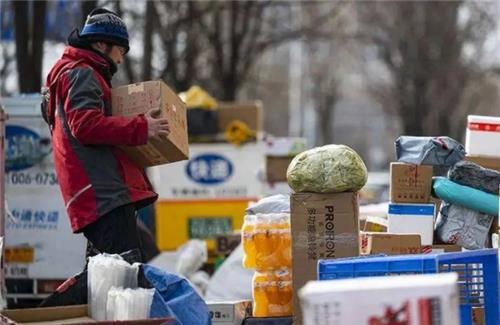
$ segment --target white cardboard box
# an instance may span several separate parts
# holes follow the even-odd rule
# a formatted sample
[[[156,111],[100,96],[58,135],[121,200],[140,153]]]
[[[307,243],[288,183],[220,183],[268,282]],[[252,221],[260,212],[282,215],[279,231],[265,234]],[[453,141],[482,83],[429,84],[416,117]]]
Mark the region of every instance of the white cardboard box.
[[[434,220],[435,204],[398,204],[390,203],[388,210],[388,232],[391,233],[402,234],[415,233],[420,234],[422,243],[423,246],[432,245],[433,243]]]
[[[307,141],[305,138],[295,137],[270,137],[265,139],[266,147],[266,155],[268,156],[283,157],[294,156],[306,150],[307,146]]]
[[[470,115],[468,115],[468,120],[466,134],[466,151],[468,155],[487,156],[500,157],[500,117]]]
[[[304,325],[357,324],[361,325],[378,324],[426,324],[459,325],[459,295],[457,282],[458,276],[454,273],[395,276],[309,282],[299,293],[304,319]],[[391,323],[386,322],[386,317],[390,315],[394,317],[395,322]]]
[[[251,301],[247,300],[241,300],[243,301],[219,302],[207,302],[208,307],[210,312],[212,323],[214,325],[241,325],[245,318],[252,316],[252,305]]]

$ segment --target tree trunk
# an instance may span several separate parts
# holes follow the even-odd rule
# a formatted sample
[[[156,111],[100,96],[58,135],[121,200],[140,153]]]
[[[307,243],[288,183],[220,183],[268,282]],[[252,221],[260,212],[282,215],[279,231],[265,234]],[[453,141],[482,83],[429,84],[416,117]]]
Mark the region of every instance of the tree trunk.
[[[124,62],[123,62],[125,70],[125,75],[128,83],[133,83],[137,81],[138,81],[133,70],[132,63],[130,58],[131,57],[127,55],[125,56],[124,57]],[[116,10],[116,12],[123,20],[123,13],[121,7],[121,2],[122,1],[119,0],[115,1]]]
[[[85,0],[80,2],[81,13],[82,17],[81,19],[82,27],[85,23],[87,18],[87,16],[93,9],[97,7],[97,0]]]
[[[43,57],[44,51],[45,29],[45,17],[47,1],[33,1],[33,17],[31,51],[31,62],[30,67],[32,67],[32,77],[31,92],[39,92],[42,84],[42,77]]]
[[[225,78],[224,78],[222,87],[221,92],[220,100],[225,101],[235,101],[236,99],[238,83],[233,79],[233,75],[230,75]]]
[[[145,21],[143,39],[144,39],[143,48],[142,73],[142,80],[150,80],[152,77],[152,66],[151,59],[152,61],[153,42],[154,20],[156,16],[154,12],[156,10],[154,1],[147,1],[146,6]]]
[[[30,56],[28,42],[30,38],[29,31],[28,7],[29,9],[28,1],[13,1],[12,3],[14,11],[14,22],[16,45],[16,57],[19,91],[22,93],[28,93],[30,90],[33,83],[31,79],[31,75],[28,68],[30,65],[28,64]]]

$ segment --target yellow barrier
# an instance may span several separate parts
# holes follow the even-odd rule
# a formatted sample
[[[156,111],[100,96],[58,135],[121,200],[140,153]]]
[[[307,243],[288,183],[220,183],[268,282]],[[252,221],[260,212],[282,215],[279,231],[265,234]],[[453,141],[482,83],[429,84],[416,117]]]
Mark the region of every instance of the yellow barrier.
[[[208,251],[213,251],[215,248],[215,243],[213,238],[217,235],[230,233],[241,229],[246,209],[250,201],[255,201],[255,199],[247,198],[243,199],[224,199],[202,200],[161,200],[156,205],[156,239],[159,249],[163,251],[168,250],[175,250],[180,246],[190,239],[203,239],[207,240]]]

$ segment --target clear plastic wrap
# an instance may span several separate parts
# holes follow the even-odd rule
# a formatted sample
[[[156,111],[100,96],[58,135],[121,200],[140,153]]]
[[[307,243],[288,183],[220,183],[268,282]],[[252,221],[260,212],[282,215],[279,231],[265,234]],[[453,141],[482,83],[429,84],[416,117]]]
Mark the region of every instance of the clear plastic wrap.
[[[89,258],[88,269],[88,301],[89,311],[92,318],[98,321],[102,321],[107,320],[107,302],[109,290],[113,287],[136,288],[137,284],[138,264],[131,265],[124,260],[120,255],[100,254]]]
[[[293,314],[293,308],[292,295],[293,297],[291,270],[285,268],[277,271],[257,272],[254,274],[253,283],[253,317],[264,317],[289,316]]]
[[[290,215],[286,213],[271,214],[258,214],[254,216],[246,216],[242,230],[242,243],[244,252],[243,265],[247,268],[254,268],[261,271],[270,270],[274,270],[286,267],[291,268],[291,240]]]
[[[206,262],[208,258],[208,254],[206,242],[202,240],[193,239],[189,241],[178,249],[178,259],[176,267],[176,272],[184,277],[188,278],[200,269],[202,265]]]
[[[155,289],[148,289],[138,288],[134,289],[126,288],[127,289],[113,287],[108,291],[107,308],[106,307],[107,315],[107,320],[115,321],[134,320],[139,320],[148,319],[149,317]]]

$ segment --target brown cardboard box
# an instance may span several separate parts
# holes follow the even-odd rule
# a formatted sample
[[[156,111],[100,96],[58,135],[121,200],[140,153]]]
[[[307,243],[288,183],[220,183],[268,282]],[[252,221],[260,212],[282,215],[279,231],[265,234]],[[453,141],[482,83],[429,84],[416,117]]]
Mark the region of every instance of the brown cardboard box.
[[[233,234],[219,235],[216,237],[215,252],[220,255],[225,255],[229,254],[240,244],[241,240],[241,234],[237,233]]]
[[[297,293],[308,281],[317,279],[317,263],[319,259],[327,259],[356,256],[359,254],[359,228],[358,224],[359,206],[357,193],[348,192],[344,193],[325,194],[307,193],[296,193],[291,195],[291,222],[292,244],[292,272],[294,292],[294,300],[295,324],[302,325],[301,310]]]
[[[294,157],[276,157],[266,156],[266,167],[267,181],[271,183],[282,182],[286,182],[287,180],[286,173],[289,165]]]
[[[226,128],[232,121],[237,120],[244,122],[252,131],[261,132],[263,129],[263,113],[262,104],[259,100],[255,102],[219,102],[219,105],[217,109],[218,114],[219,132],[225,132]]]
[[[469,155],[465,157],[465,160],[468,161],[475,163],[482,166],[483,167],[495,170],[500,171],[500,157],[496,157],[476,156],[469,156]]]
[[[393,255],[410,254],[421,254],[421,239],[419,234],[401,234],[379,233],[375,232],[371,233],[363,232],[360,235],[360,241],[361,245],[360,250],[360,255],[381,254]]]
[[[455,252],[461,252],[463,248],[457,245],[447,244],[435,244],[433,245],[432,246],[432,250],[430,253],[434,254],[438,253]]]
[[[473,325],[484,325],[485,323],[484,307],[472,307]]]
[[[360,224],[360,230],[367,232],[379,232],[383,233],[387,232],[388,222],[386,218],[368,216],[365,220],[365,221],[362,228]]]
[[[186,110],[185,105],[179,97],[162,81],[148,81],[115,88],[112,89],[112,107],[113,115],[128,116],[144,113],[154,108],[161,108],[160,116],[168,119],[170,128],[170,134],[166,137],[160,136],[150,139],[146,145],[134,147],[123,147],[123,149],[136,163],[142,167],[154,166],[188,159],[189,155],[188,142]]]
[[[390,197],[392,202],[397,203],[429,203],[431,192],[433,171],[432,166],[416,165],[404,164],[406,163],[393,162],[390,166],[391,181],[390,188]]]
[[[69,324],[73,325],[104,324],[143,325],[161,325],[175,324],[176,322],[171,318],[163,318],[143,320],[125,321],[103,321],[97,322],[88,316],[88,305],[77,305],[75,306],[69,306],[53,307],[4,310],[0,312],[0,325],[7,325],[25,324],[36,325]]]

